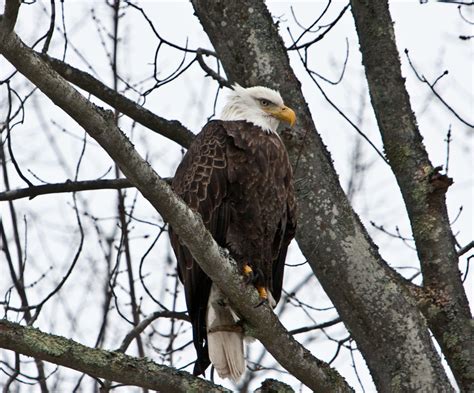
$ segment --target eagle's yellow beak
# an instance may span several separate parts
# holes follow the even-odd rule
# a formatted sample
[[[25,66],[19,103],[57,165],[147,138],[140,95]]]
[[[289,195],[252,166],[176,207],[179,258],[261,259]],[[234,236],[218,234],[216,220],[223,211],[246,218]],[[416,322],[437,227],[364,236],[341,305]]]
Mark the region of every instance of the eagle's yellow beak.
[[[270,110],[269,113],[274,117],[281,121],[282,121],[289,123],[291,127],[295,124],[296,120],[296,115],[294,111],[290,108],[286,106],[281,106],[283,107],[278,107],[275,109]]]

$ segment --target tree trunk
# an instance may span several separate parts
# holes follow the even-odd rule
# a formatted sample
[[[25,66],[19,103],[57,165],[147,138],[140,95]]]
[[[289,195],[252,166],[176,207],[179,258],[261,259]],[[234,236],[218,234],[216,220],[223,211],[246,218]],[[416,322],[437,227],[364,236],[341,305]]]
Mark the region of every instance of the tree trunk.
[[[399,57],[387,1],[365,2],[353,0],[351,4],[357,31],[371,99],[387,155],[403,196],[409,217],[422,270],[425,293],[434,300],[424,311],[430,328],[436,337],[461,389],[468,391],[474,390],[474,359],[472,355],[473,336],[469,306],[458,267],[458,259],[445,201],[445,194],[452,181],[433,167],[425,150],[401,72]]]

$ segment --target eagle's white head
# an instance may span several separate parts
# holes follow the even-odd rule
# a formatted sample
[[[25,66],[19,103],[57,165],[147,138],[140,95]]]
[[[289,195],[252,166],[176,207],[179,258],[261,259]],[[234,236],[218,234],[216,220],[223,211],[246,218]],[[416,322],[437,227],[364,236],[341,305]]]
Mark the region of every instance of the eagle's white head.
[[[292,127],[296,120],[295,112],[290,108],[285,106],[282,98],[279,92],[266,87],[259,86],[244,88],[237,84],[234,84],[227,103],[224,108],[221,115],[221,120],[244,120],[262,128],[262,130],[268,133],[274,132],[275,133],[280,121],[288,122]]]

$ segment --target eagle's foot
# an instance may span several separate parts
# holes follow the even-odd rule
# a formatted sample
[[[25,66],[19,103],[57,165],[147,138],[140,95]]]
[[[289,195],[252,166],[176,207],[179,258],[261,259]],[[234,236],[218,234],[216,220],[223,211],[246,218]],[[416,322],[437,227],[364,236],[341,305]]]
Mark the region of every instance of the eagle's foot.
[[[261,286],[257,286],[256,288],[258,292],[260,298],[260,302],[254,307],[257,308],[263,305],[264,304],[269,304],[268,295],[268,293],[265,287]]]
[[[253,271],[251,267],[249,266],[251,265],[245,264],[243,267],[243,274],[248,277],[249,275],[250,277],[253,273]]]
[[[251,284],[257,287],[258,289],[258,284],[262,282],[263,282],[264,276],[262,270],[258,268],[254,270],[249,264],[245,264],[243,268],[243,272],[245,277],[245,283],[247,284]]]
[[[251,284],[255,282],[255,273],[248,263],[243,266],[243,272],[245,279],[245,283],[247,284]]]

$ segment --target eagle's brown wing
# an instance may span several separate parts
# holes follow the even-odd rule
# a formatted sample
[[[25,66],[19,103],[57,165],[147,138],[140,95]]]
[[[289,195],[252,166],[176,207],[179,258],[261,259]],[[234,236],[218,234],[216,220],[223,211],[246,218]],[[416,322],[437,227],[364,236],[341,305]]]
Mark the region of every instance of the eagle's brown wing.
[[[273,248],[274,252],[278,256],[273,260],[272,283],[272,294],[276,302],[279,302],[281,295],[284,269],[288,246],[294,237],[296,231],[297,219],[296,200],[294,192],[291,164],[288,161],[289,169],[289,187],[287,205],[286,223],[283,219],[280,225],[279,230],[275,238]]]
[[[188,205],[192,209],[201,215],[205,225],[211,233],[218,244],[224,247],[226,230],[229,218],[229,211],[226,199],[228,190],[226,152],[228,137],[221,123],[212,121],[207,124],[196,138],[178,168],[172,183],[172,188]],[[170,239],[177,258],[179,276],[184,285],[186,301],[190,318],[192,323],[194,344],[197,354],[197,359],[193,373],[197,375],[202,374],[210,364],[207,346],[206,319],[207,305],[212,282],[209,278],[201,269],[188,250],[180,242],[176,235],[170,227]]]

